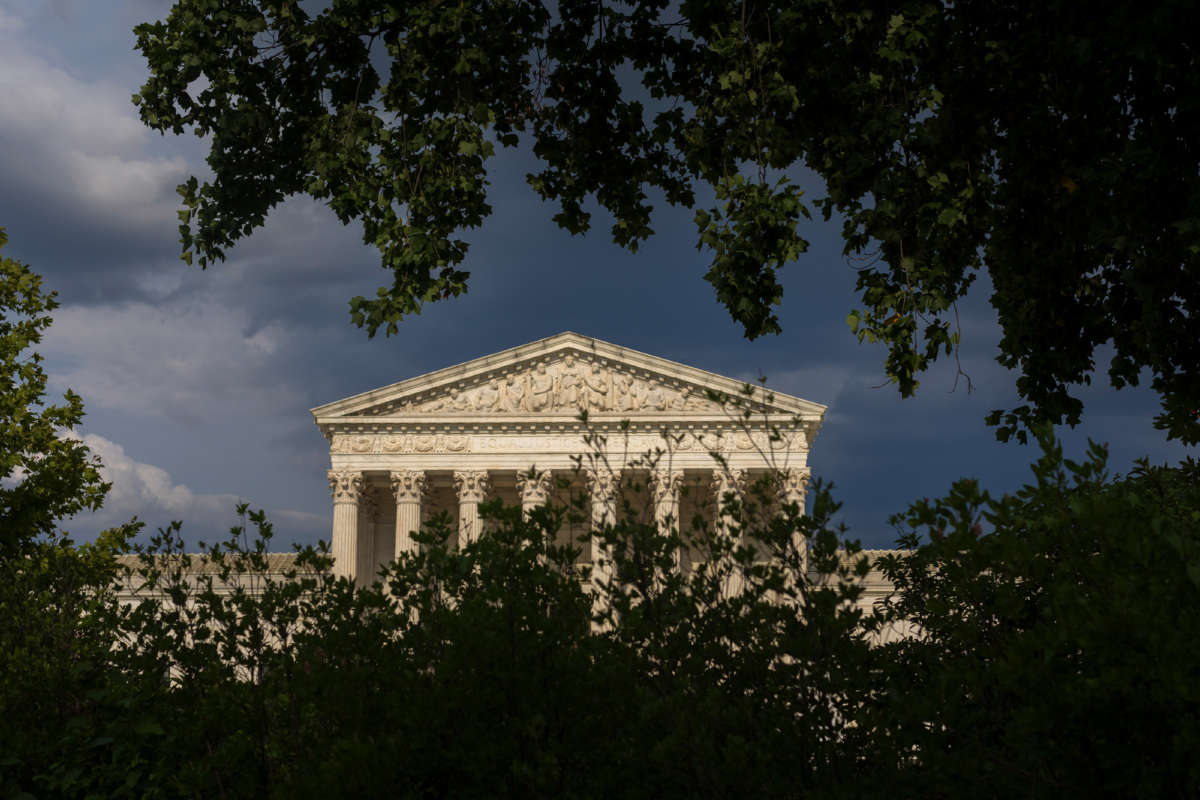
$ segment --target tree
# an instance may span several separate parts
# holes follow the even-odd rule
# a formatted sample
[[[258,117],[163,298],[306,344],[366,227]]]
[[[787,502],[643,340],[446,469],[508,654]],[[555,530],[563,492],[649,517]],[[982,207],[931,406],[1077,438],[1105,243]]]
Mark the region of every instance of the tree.
[[[44,405],[46,375],[41,366],[41,355],[28,349],[40,342],[42,333],[51,323],[50,313],[58,304],[53,293],[42,292],[42,278],[16,259],[0,257],[0,406],[0,559],[19,553],[33,540],[52,533],[58,520],[86,509],[98,509],[109,486],[100,478],[99,461],[78,439],[65,435],[83,420],[82,399],[68,389],[61,405]],[[7,235],[0,227],[0,250],[7,242]]]
[[[489,216],[486,161],[526,136],[545,168],[527,178],[537,193],[558,203],[557,223],[575,234],[589,230],[588,197],[613,214],[613,241],[632,250],[652,234],[650,192],[695,211],[699,247],[713,257],[705,277],[749,338],[780,330],[774,311],[783,294],[776,273],[806,250],[796,224],[814,210],[842,217],[845,254],[865,260],[857,279],[864,307],[847,318],[858,338],[887,345],[886,372],[905,396],[916,390],[920,373],[959,344],[955,304],[986,269],[1003,333],[998,361],[1017,370],[1022,406],[988,416],[1004,439],[1038,421],[1077,423],[1082,407],[1069,388],[1091,382],[1099,347],[1113,343],[1109,380],[1116,387],[1137,383],[1147,370],[1164,407],[1155,424],[1189,444],[1200,440],[1200,169],[1200,72],[1189,32],[1200,26],[1200,9],[1180,0],[1109,5],[1103,15],[1079,0],[1033,5],[822,0],[712,2],[544,3],[527,0],[463,3],[340,0],[311,15],[295,0],[177,1],[166,20],[137,26],[137,43],[151,74],[134,101],[150,128],[211,137],[212,182],[181,185],[183,257],[204,266],[263,223],[270,209],[289,195],[306,194],[328,203],[342,222],[359,221],[394,280],[374,297],[351,299],[352,318],[370,332],[394,332],[401,317],[467,290],[466,243],[457,237]],[[817,173],[827,193],[810,202],[792,177],[800,165]],[[716,207],[699,206],[700,188],[715,192]]]
[[[1193,756],[1200,744],[1200,663],[1193,655],[1200,622],[1200,464],[1190,459],[1174,468],[1139,465],[1126,477],[1110,480],[1105,472],[1106,451],[1094,443],[1085,460],[1064,460],[1061,446],[1042,430],[1042,455],[1033,467],[1034,481],[1012,496],[994,499],[974,481],[959,481],[945,498],[920,501],[893,519],[911,553],[883,558],[883,569],[897,590],[884,617],[917,624],[922,635],[887,645],[881,654],[888,690],[879,706],[859,720],[881,737],[881,751],[904,757],[897,775],[889,775],[889,789],[903,795],[996,797],[1072,795],[1194,797],[1200,789],[1200,771]]]
[[[40,276],[15,259],[0,257],[0,794],[12,797],[33,786],[27,763],[49,764],[55,757],[71,758],[62,751],[63,736],[73,722],[85,718],[103,679],[117,629],[108,622],[117,556],[140,526],[134,523],[101,533],[95,542],[79,547],[58,526],[63,517],[99,507],[109,487],[99,472],[100,462],[70,431],[83,417],[82,399],[68,390],[61,405],[45,405],[46,376],[38,353],[31,351],[52,321],[48,313],[58,306],[53,293],[44,293]],[[8,242],[0,228],[0,248]]]

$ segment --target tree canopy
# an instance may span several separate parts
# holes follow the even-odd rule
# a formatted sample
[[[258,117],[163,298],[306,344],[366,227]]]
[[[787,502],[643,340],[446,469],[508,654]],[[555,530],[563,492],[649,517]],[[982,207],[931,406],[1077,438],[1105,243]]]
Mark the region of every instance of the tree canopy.
[[[698,247],[712,258],[705,277],[749,338],[779,331],[780,271],[808,246],[796,226],[814,211],[842,218],[845,254],[865,259],[857,280],[863,306],[847,318],[857,337],[887,346],[886,373],[905,396],[916,390],[919,373],[957,346],[956,303],[986,270],[1003,334],[998,361],[1017,370],[1022,406],[990,414],[1001,438],[1021,437],[1035,420],[1076,423],[1083,406],[1070,390],[1093,379],[1099,349],[1112,344],[1108,380],[1118,388],[1148,375],[1164,406],[1155,424],[1189,444],[1200,440],[1200,124],[1200,78],[1193,32],[1200,27],[1200,8],[1180,0],[1096,5],[1075,0],[1028,4],[791,0],[592,2],[335,0],[317,14],[293,0],[177,0],[167,18],[135,29],[151,75],[134,100],[150,128],[210,137],[212,180],[181,185],[183,258],[206,265],[264,222],[270,208],[293,194],[324,200],[343,222],[358,221],[393,278],[372,297],[351,299],[352,317],[369,332],[395,332],[400,318],[468,289],[463,233],[489,216],[487,161],[525,136],[543,166],[527,180],[539,195],[558,204],[555,222],[576,234],[590,229],[589,199],[613,214],[612,239],[633,250],[652,233],[652,197],[695,210]],[[824,195],[809,200],[795,178],[801,165],[820,176]]]
[[[68,434],[84,417],[81,397],[68,390],[59,406],[45,404],[46,374],[41,365],[42,357],[30,349],[41,341],[42,332],[51,324],[50,312],[58,306],[55,293],[42,290],[42,277],[18,260],[0,256],[0,558],[24,551],[23,547],[37,538],[54,533],[58,520],[86,509],[98,509],[109,487],[101,478],[99,460],[77,439]],[[0,249],[7,244],[7,233],[0,227]]]

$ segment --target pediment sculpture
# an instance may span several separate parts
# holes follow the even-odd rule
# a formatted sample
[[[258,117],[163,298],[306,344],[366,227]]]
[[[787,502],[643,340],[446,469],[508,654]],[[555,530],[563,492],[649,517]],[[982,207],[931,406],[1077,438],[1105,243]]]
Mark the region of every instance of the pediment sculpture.
[[[708,397],[702,388],[685,384],[672,385],[664,381],[632,373],[567,353],[563,358],[550,361],[540,360],[497,376],[492,376],[475,385],[454,386],[432,397],[419,397],[401,404],[404,413],[435,414],[509,413],[514,414],[588,411],[629,414],[649,414],[661,412],[721,413],[723,406]]]

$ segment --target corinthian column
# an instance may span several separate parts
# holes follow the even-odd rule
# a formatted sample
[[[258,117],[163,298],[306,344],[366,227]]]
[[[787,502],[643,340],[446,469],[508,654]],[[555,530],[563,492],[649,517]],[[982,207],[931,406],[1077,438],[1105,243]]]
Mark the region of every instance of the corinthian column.
[[[655,469],[650,475],[649,481],[653,494],[655,521],[657,530],[664,535],[680,530],[680,492],[683,480],[683,471],[677,470]],[[680,571],[682,552],[681,546],[674,551],[675,571]]]
[[[616,493],[620,484],[619,474],[611,470],[602,468],[587,471],[586,476],[589,485],[591,512],[591,524],[593,534],[599,532],[607,524],[612,525],[616,520]],[[602,562],[610,560],[601,538],[594,534],[591,538],[591,553],[593,568]]]
[[[531,511],[547,502],[550,489],[552,485],[552,473],[548,470],[538,471],[534,469],[525,473],[519,473],[517,477],[517,487],[520,495],[521,506],[525,516],[528,517]]]
[[[680,493],[683,480],[683,470],[676,470],[656,469],[650,475],[650,482],[653,492],[656,525],[661,532],[667,532],[668,528],[678,529],[680,525],[679,515]]]
[[[741,542],[741,533],[738,521],[727,510],[729,500],[742,501],[747,477],[745,469],[720,468],[713,471],[713,486],[716,496],[715,527],[717,531],[734,538],[733,547],[737,547]],[[731,556],[724,556],[724,563],[717,565],[724,574],[724,593],[730,597],[740,593],[743,587],[743,577],[740,568]]]
[[[329,470],[328,475],[334,506],[332,538],[331,548],[334,561],[333,574],[338,577],[345,577],[355,581],[357,571],[358,545],[358,501],[364,486],[363,473],[355,471],[339,471]]]
[[[620,485],[619,473],[602,467],[585,472],[589,487],[591,506],[591,534],[590,539],[592,588],[596,595],[599,606],[593,610],[603,614],[612,607],[602,586],[606,584],[610,585],[615,574],[611,549],[607,547],[600,534],[606,524],[613,524],[616,520],[616,505],[617,491]],[[601,628],[593,625],[593,631],[598,632]]]
[[[375,577],[377,569],[374,559],[376,524],[378,516],[378,504],[375,490],[366,485],[360,493],[359,503],[356,570],[358,585],[369,585]]]
[[[415,552],[417,545],[411,535],[420,529],[421,519],[421,501],[426,489],[426,477],[424,471],[414,470],[399,470],[390,472],[390,482],[396,505],[395,544],[394,555],[398,558],[404,553]]]
[[[743,499],[746,482],[746,469],[719,468],[714,470],[713,477],[713,487],[717,504],[714,521],[719,527],[732,534],[733,529],[737,522],[728,512],[727,505],[727,499],[731,494],[738,502]]]
[[[801,514],[806,514],[806,504],[807,490],[811,475],[810,471],[807,467],[785,470],[782,476],[782,484],[780,488],[780,501],[785,504],[796,504]],[[795,535],[795,544],[801,557],[801,573],[807,573],[807,557],[808,543],[798,530]]]
[[[478,505],[484,498],[488,490],[488,473],[484,471],[455,471],[453,477],[457,489],[459,504],[459,517],[458,546],[461,551],[480,536],[480,521],[478,515]]]

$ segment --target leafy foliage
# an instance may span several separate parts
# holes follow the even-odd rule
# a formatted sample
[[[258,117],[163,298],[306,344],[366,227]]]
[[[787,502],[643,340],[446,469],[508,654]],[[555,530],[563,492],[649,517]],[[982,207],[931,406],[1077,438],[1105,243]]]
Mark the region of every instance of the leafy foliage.
[[[0,796],[19,796],[18,789],[33,787],[23,776],[31,762],[63,774],[82,772],[101,752],[87,750],[77,733],[91,715],[98,689],[104,685],[116,630],[105,611],[113,601],[113,582],[117,571],[116,554],[124,550],[133,527],[107,532],[92,544],[78,545],[61,535],[26,543],[21,554],[0,554],[0,789]]]
[[[358,221],[393,279],[373,297],[351,300],[352,318],[374,335],[429,303],[467,290],[463,232],[490,215],[486,161],[526,136],[544,167],[527,178],[539,196],[557,203],[556,223],[576,234],[590,230],[589,198],[613,215],[612,239],[631,250],[653,234],[651,193],[695,211],[699,246],[713,257],[705,276],[749,338],[778,331],[779,271],[807,248],[796,224],[814,210],[842,217],[845,253],[865,261],[857,282],[864,306],[849,317],[858,337],[887,346],[886,373],[905,396],[916,390],[920,373],[959,344],[955,304],[986,269],[1004,334],[997,360],[1021,373],[1016,387],[1026,404],[990,415],[1000,438],[1021,437],[1036,420],[1076,423],[1082,408],[1070,387],[1092,381],[1098,346],[1113,343],[1109,380],[1118,388],[1149,374],[1165,408],[1155,423],[1186,443],[1200,442],[1197,289],[1200,284],[1200,85],[1188,32],[1200,26],[1196,5],[1177,0],[1109,5],[1103,15],[1079,0],[1011,6],[834,0],[585,3],[518,0],[466,3],[340,0],[311,15],[296,0],[177,0],[166,20],[136,28],[151,75],[135,98],[144,122],[156,130],[211,136],[212,182],[181,185],[183,258],[206,265],[262,223],[272,206],[297,193],[326,201],[343,222]],[[804,165],[821,178],[826,194],[810,202],[786,176]],[[715,192],[717,207],[696,208],[701,186]]]
[[[56,521],[85,509],[98,508],[108,487],[101,479],[98,461],[79,440],[64,436],[83,418],[83,404],[79,396],[68,390],[61,405],[44,405],[46,375],[41,366],[41,356],[28,349],[40,342],[42,333],[51,322],[50,312],[58,306],[54,293],[43,293],[41,277],[15,259],[0,257],[0,394],[0,558],[20,552],[26,544],[53,531]],[[7,234],[0,228],[0,250],[7,242]]]
[[[54,294],[43,292],[41,278],[26,265],[10,258],[0,259],[0,603],[0,795],[14,795],[12,776],[25,760],[62,764],[65,771],[81,769],[77,751],[62,748],[98,685],[102,685],[116,631],[103,614],[111,602],[117,557],[139,526],[135,523],[102,533],[94,543],[77,545],[57,527],[61,518],[99,507],[109,486],[100,479],[99,462],[70,431],[83,417],[82,400],[68,390],[61,405],[45,405],[46,378],[38,353],[30,351],[51,321],[49,314],[57,305]],[[0,248],[8,242],[0,228]]]
[[[837,551],[838,536],[826,525],[836,506],[822,489],[812,517],[785,510],[786,523],[760,530],[745,513],[733,512],[780,561],[769,563],[715,531],[696,531],[719,551],[691,579],[665,571],[682,540],[630,519],[598,532],[614,556],[612,570],[578,570],[579,549],[555,543],[555,532],[572,510],[545,506],[530,515],[492,503],[484,510],[495,529],[463,550],[449,549],[451,521],[443,516],[420,535],[422,551],[403,556],[366,589],[330,577],[323,554],[305,550],[283,580],[270,575],[265,557],[272,530],[260,513],[250,514],[256,541],[248,545],[243,527],[202,559],[179,552],[178,524],[161,532],[137,568],[123,579],[141,601],[128,609],[112,603],[97,613],[116,641],[74,717],[43,723],[43,730],[62,732],[54,750],[17,748],[7,761],[22,790],[68,796],[441,796],[534,797],[786,795],[852,772],[857,736],[844,726],[863,694],[870,651],[854,606],[853,563]],[[836,580],[818,587],[797,575],[805,535]],[[728,580],[737,573],[744,589],[730,593]],[[801,601],[820,613],[796,614]]]
[[[893,674],[888,695],[871,725],[902,751],[917,753],[900,786],[900,794],[999,797],[1069,794],[1188,798],[1200,791],[1200,774],[1194,756],[1200,746],[1200,662],[1194,656],[1200,621],[1200,465],[1192,459],[1175,468],[1139,466],[1128,477],[1111,483],[1105,475],[1105,451],[1095,444],[1083,462],[1064,460],[1060,446],[1042,432],[1042,456],[1033,468],[1035,481],[1013,496],[993,499],[973,481],[959,481],[946,498],[919,502],[894,520],[906,531],[900,543],[915,548],[910,556],[885,558],[882,567],[897,589],[886,616],[918,625],[922,635],[887,645],[884,658]]]
[[[2,790],[36,796],[188,797],[473,796],[502,797],[751,797],[1036,796],[1065,792],[1188,798],[1200,785],[1192,756],[1197,743],[1197,664],[1192,654],[1200,605],[1197,464],[1150,469],[1109,482],[1099,447],[1081,464],[1064,461],[1056,443],[1045,438],[1033,485],[996,502],[969,480],[897,517],[909,549],[880,562],[898,591],[873,614],[858,607],[868,563],[830,522],[838,506],[818,483],[807,515],[796,505],[777,506],[770,475],[744,495],[725,495],[716,526],[656,527],[644,484],[629,480],[618,520],[591,532],[602,560],[580,568],[580,550],[554,534],[584,508],[546,505],[529,513],[492,502],[481,508],[491,530],[462,550],[453,547],[453,521],[443,515],[417,536],[422,548],[399,558],[365,588],[331,577],[323,550],[306,549],[283,576],[267,560],[273,530],[260,511],[204,555],[183,554],[178,522],[163,531],[121,580],[136,602],[122,606],[112,592],[62,584],[53,595],[76,603],[70,638],[49,644],[72,666],[5,682],[0,726]],[[112,577],[112,556],[96,550],[70,557]],[[894,625],[917,626],[915,637],[879,643],[881,634]],[[24,629],[44,638],[44,618],[26,606]],[[683,548],[700,562],[684,573],[674,568]],[[15,648],[2,654],[18,664],[25,655]]]
[[[27,348],[45,327],[53,302],[25,266],[6,260],[2,354],[14,395],[30,405],[9,410],[6,458],[27,466],[8,487],[52,463],[70,471],[22,498],[37,513],[9,514],[0,556],[0,794],[12,797],[329,797],[333,796],[708,797],[1042,796],[1060,793],[1193,798],[1200,789],[1200,673],[1200,464],[1138,469],[1124,479],[1107,479],[1103,447],[1072,463],[1044,429],[1033,484],[996,501],[972,481],[960,481],[944,499],[917,502],[895,519],[907,550],[879,561],[897,591],[871,614],[859,608],[868,564],[838,526],[829,487],[816,483],[809,513],[796,503],[780,504],[773,470],[744,494],[729,491],[708,519],[659,525],[642,475],[660,465],[670,446],[629,463],[620,514],[591,531],[585,543],[599,559],[581,567],[578,550],[555,534],[584,507],[482,508],[492,530],[462,550],[450,547],[452,521],[443,515],[417,536],[422,549],[402,556],[365,588],[331,577],[324,549],[303,549],[282,576],[271,563],[271,524],[244,505],[229,540],[198,555],[184,554],[177,521],[159,533],[131,567],[127,553],[136,522],[79,547],[54,526],[58,516],[101,501],[96,462],[78,442],[44,434],[54,420],[79,420],[78,397],[63,410],[40,410],[45,377]],[[593,439],[592,469],[606,469],[604,441]],[[897,625],[916,634],[889,642],[884,634]],[[697,562],[688,571],[675,568],[684,553]]]

